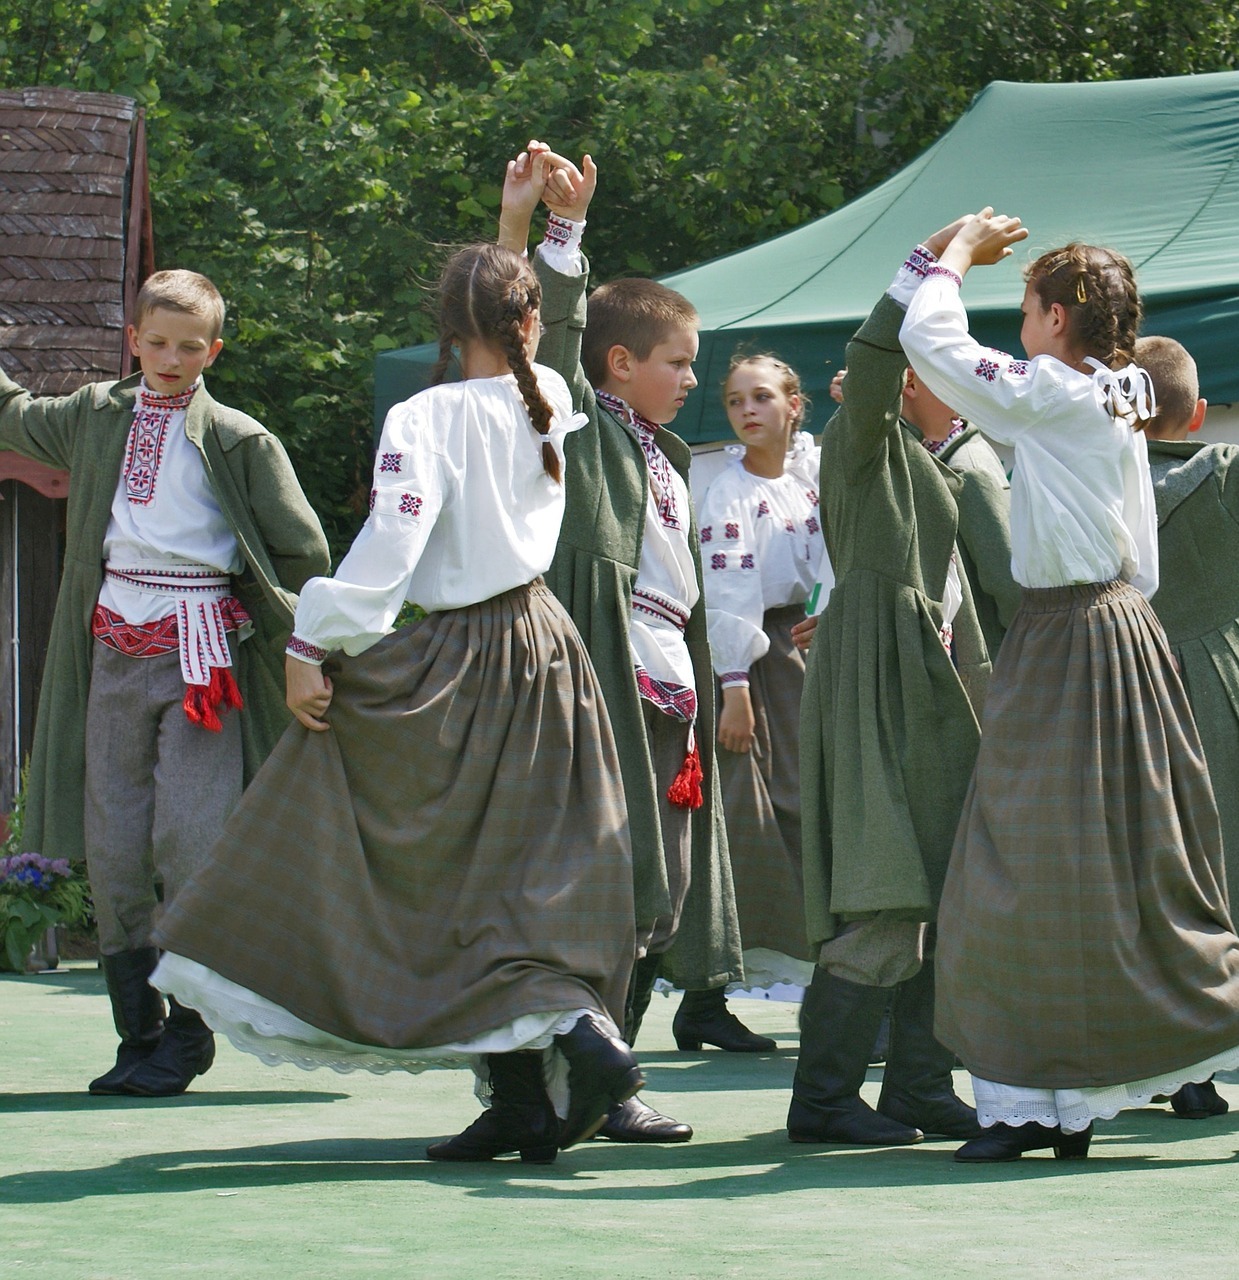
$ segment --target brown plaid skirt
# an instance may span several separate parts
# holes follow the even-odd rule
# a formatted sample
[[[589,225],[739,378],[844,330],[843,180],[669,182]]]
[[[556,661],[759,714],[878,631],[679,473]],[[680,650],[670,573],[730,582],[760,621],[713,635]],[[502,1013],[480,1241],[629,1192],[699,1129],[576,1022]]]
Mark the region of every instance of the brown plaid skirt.
[[[158,934],[159,945],[192,959],[330,1033],[365,1045],[412,1049],[468,1040],[524,1014],[581,1008],[605,1010],[620,1022],[634,951],[631,851],[618,759],[595,674],[571,620],[541,580],[472,606],[429,616],[388,636],[359,657],[332,658],[324,668],[335,686],[326,733],[291,725],[246,793],[207,862],[171,904]]]
[[[939,908],[936,1032],[974,1074],[999,1083],[1046,1089],[1114,1085],[1170,1072],[1239,1045],[1239,947],[1226,904],[1217,813],[1196,729],[1161,626],[1140,592],[1119,582],[1028,591],[1000,650],[985,710],[981,745]]]
[[[801,854],[799,756],[800,701],[805,677],[805,659],[791,639],[791,628],[805,617],[803,605],[790,605],[765,611],[763,628],[770,640],[770,650],[749,669],[750,693],[755,719],[755,741],[749,753],[734,753],[719,746],[717,757],[742,943],[745,949],[766,948],[803,961],[812,958],[806,935]]]

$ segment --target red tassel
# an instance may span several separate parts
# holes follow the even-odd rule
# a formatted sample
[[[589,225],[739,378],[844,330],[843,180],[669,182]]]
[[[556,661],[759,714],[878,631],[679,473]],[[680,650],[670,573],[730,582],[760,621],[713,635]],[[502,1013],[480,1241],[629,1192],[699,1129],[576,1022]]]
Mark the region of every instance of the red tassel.
[[[701,785],[704,776],[697,745],[695,740],[677,775],[667,792],[667,799],[674,806],[683,808],[696,809],[702,806],[704,800]]]
[[[216,708],[240,709],[244,706],[242,695],[229,668],[212,668],[210,682],[208,686],[189,685],[182,705],[189,721],[213,732],[220,732],[223,727]]]

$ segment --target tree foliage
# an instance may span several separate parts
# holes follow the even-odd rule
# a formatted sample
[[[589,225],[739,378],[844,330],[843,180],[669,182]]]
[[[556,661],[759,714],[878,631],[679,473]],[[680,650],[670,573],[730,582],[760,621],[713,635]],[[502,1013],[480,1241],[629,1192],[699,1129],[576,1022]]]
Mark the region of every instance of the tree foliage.
[[[833,209],[928,145],[990,79],[1083,80],[1214,70],[1235,66],[1239,17],[1209,0],[1013,0],[873,0],[860,6],[822,0],[566,0],[520,6],[508,0],[315,0],[257,5],[228,0],[22,0],[0,19],[0,85],[42,84],[132,95],[146,108],[159,266],[191,266],[216,278],[229,303],[228,349],[211,382],[224,398],[267,422],[284,439],[338,549],[352,535],[368,488],[374,353],[426,339],[433,327],[424,303],[446,246],[493,235],[504,162],[531,136],[598,159],[603,189],[591,216],[590,253],[598,276],[674,269],[746,246]]]

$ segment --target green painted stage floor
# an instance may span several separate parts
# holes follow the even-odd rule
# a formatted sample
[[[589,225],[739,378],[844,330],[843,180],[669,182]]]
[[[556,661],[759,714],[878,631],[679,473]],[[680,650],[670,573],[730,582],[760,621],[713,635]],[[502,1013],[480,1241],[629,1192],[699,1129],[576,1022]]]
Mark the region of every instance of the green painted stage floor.
[[[740,1010],[755,1029],[778,1037],[781,1052],[765,1057],[678,1053],[670,1037],[673,1002],[656,996],[639,1048],[650,1079],[647,1100],[697,1128],[693,1143],[676,1147],[617,1146],[600,1140],[569,1150],[550,1168],[505,1160],[482,1166],[442,1166],[424,1160],[424,1146],[475,1118],[470,1075],[461,1071],[378,1077],[268,1068],[223,1044],[214,1069],[181,1100],[91,1099],[84,1082],[110,1064],[115,1040],[100,975],[90,966],[30,978],[0,977],[0,1276],[60,1280],[145,1277],[416,1277],[491,1280],[564,1277],[688,1280],[711,1277],[1147,1277],[1239,1278],[1239,1074],[1219,1082],[1233,1114],[1208,1122],[1177,1121],[1165,1107],[1127,1113],[1100,1128],[1087,1162],[1059,1162],[1042,1153],[1002,1167],[956,1166],[951,1141],[880,1151],[791,1145],[783,1129],[797,1040],[795,1007],[745,1000]],[[873,1071],[867,1093],[875,1102],[879,1076]]]

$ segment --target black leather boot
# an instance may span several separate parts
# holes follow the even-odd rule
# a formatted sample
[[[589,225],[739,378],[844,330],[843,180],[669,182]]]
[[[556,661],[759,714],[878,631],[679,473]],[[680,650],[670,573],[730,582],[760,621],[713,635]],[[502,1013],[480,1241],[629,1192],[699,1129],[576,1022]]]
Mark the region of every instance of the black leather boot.
[[[1000,1122],[982,1131],[982,1135],[966,1143],[954,1153],[954,1160],[961,1162],[1007,1162],[1017,1160],[1027,1151],[1052,1148],[1057,1159],[1083,1159],[1087,1157],[1093,1131],[1091,1123],[1084,1131],[1065,1134],[1059,1126],[1050,1128],[1031,1121],[1015,1127]]]
[[[624,1040],[633,1047],[650,1002],[662,959],[661,955],[648,955],[636,960],[630,979],[625,1006]]]
[[[561,1128],[559,1147],[565,1148],[592,1137],[604,1123],[612,1107],[629,1099],[645,1085],[645,1079],[631,1049],[611,1032],[599,1016],[591,1012],[581,1016],[569,1032],[555,1037],[555,1043],[568,1061],[569,1071],[568,1085],[569,1093],[568,1113]]]
[[[89,1092],[98,1095],[117,1095],[125,1092],[124,1084],[134,1070],[151,1056],[159,1044],[164,1027],[164,1006],[161,996],[148,982],[159,959],[158,948],[146,947],[102,957],[102,965],[116,1028],[121,1040],[114,1067],[89,1083]]]
[[[213,1034],[195,1010],[185,1007],[170,997],[168,1018],[158,1048],[126,1078],[123,1087],[125,1093],[139,1096],[160,1097],[174,1096],[183,1093],[194,1078],[206,1072],[215,1060],[215,1046]]]
[[[728,1008],[724,987],[716,987],[705,990],[686,990],[673,1020],[673,1033],[678,1049],[686,1051],[698,1051],[706,1043],[725,1051],[741,1053],[770,1053],[778,1048],[773,1039],[755,1034]]]
[[[964,1139],[979,1137],[983,1132],[974,1110],[955,1095],[953,1080],[954,1055],[936,1040],[933,1029],[935,981],[933,959],[929,957],[915,976],[897,987],[892,1001],[890,1040],[877,1110],[895,1121],[921,1129],[924,1133]]]
[[[559,1122],[545,1088],[541,1053],[533,1050],[488,1056],[492,1093],[492,1105],[459,1135],[427,1147],[427,1156],[433,1160],[459,1162],[489,1161],[497,1156],[518,1152],[522,1161],[543,1164],[553,1163],[558,1152]]]
[[[1211,1077],[1207,1081],[1199,1083],[1188,1083],[1181,1087],[1170,1099],[1175,1115],[1180,1118],[1195,1119],[1206,1119],[1225,1114],[1229,1111],[1229,1103],[1219,1095]]]
[[[910,1144],[922,1140],[922,1131],[875,1112],[859,1095],[865,1079],[869,1056],[890,994],[889,989],[851,983],[818,966],[805,993],[801,1021],[801,1046],[787,1122],[789,1140],[796,1142],[882,1146]]]

